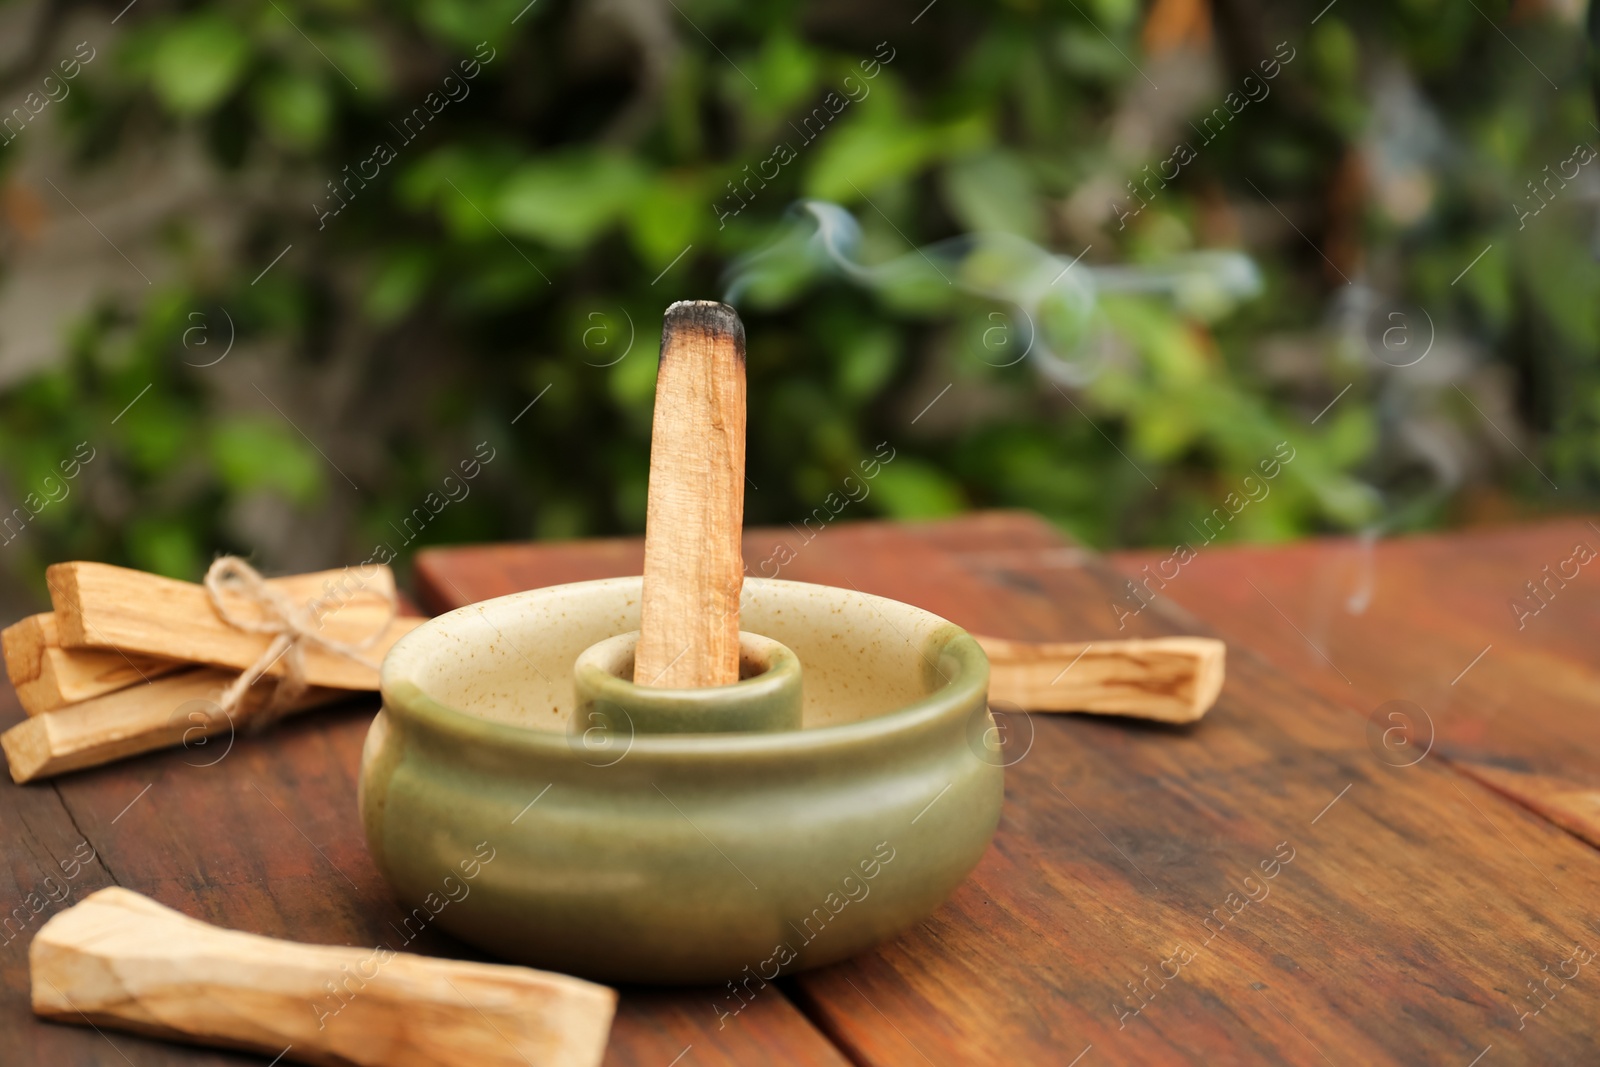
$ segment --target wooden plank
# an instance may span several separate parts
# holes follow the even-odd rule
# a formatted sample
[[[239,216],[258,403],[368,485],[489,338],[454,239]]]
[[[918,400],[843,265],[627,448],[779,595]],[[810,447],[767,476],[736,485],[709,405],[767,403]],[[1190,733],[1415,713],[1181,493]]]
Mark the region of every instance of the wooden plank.
[[[46,570],[61,644],[68,648],[106,648],[243,670],[260,658],[274,638],[236,628],[219,618],[203,586],[98,563],[72,562],[53,565]],[[298,603],[329,597],[319,634],[333,641],[358,644],[390,617],[383,593],[393,591],[393,575],[385,566],[364,577],[349,569],[273,579],[276,588]],[[306,681],[314,685],[357,690],[377,689],[377,671],[348,657],[310,644],[305,650]],[[375,662],[415,623],[397,618],[366,655]],[[245,619],[264,619],[261,609],[238,594],[224,595],[231,611]],[[282,676],[288,667],[278,661],[269,673]]]
[[[1409,720],[1418,725],[1414,751],[1432,740],[1434,753],[1595,845],[1600,844],[1600,562],[1578,560],[1600,550],[1600,524],[1588,519],[1567,519],[1523,527],[1380,541],[1370,549],[1355,539],[1331,539],[1271,548],[1204,548],[1157,594],[1202,618],[1224,637],[1253,647],[1309,687],[1358,713],[1382,720],[1376,732]],[[1140,552],[1113,556],[1120,569],[1134,575],[1171,554]]]
[[[1052,1043],[1028,1039],[1044,1030],[1069,1060],[1092,1042],[1094,1062],[1322,1062],[1312,1045],[1341,1063],[1467,1063],[1493,1043],[1495,1063],[1579,1062],[1595,1044],[1594,1016],[1575,998],[1524,1021],[1513,1007],[1526,981],[1538,979],[1596,926],[1588,907],[1600,877],[1590,855],[1431,760],[1402,770],[1380,760],[1333,706],[1296,687],[1235,645],[1223,699],[1202,725],[1184,731],[1130,731],[1092,720],[1037,719],[1032,750],[1011,771],[1000,839],[976,876],[930,926],[874,957],[801,982],[825,1027],[863,1062],[915,1061],[917,1053],[972,1062],[1027,1061]],[[1010,562],[979,569],[991,595],[943,581],[939,594],[958,622],[991,628],[1008,615],[1018,636],[1089,638],[1117,634],[1112,613],[1090,611],[1120,589],[1121,581],[1083,562],[1029,567]],[[1157,998],[1129,1021],[1110,1011],[1114,996],[1158,970],[1177,940],[1205,942],[1178,980],[1148,986]],[[1215,934],[1200,925],[1210,910],[1247,896],[1246,873],[1273,894]],[[1300,851],[1269,885],[1255,869],[1281,839]],[[1173,631],[1171,622],[1154,610],[1141,615],[1135,635]],[[1040,627],[1040,608],[1058,613],[1048,630]],[[1391,902],[1424,900],[1422,913]],[[998,555],[1015,549],[992,544],[981,551]],[[899,1029],[884,1029],[880,1009]]]
[[[644,550],[641,538],[613,538],[543,543],[533,550],[527,544],[495,544],[458,548],[422,549],[416,555],[411,580],[419,603],[434,615],[465,605],[527,589],[619,576],[642,574]],[[744,553],[747,562],[751,555],[751,540],[746,534]]]
[[[1203,722],[1187,727],[1134,725],[1090,717],[1034,716],[1008,719],[1008,796],[995,846],[951,902],[918,928],[862,958],[792,979],[807,1013],[860,1064],[963,1063],[1224,1063],[1468,1064],[1492,1047],[1487,1063],[1583,1063],[1600,1043],[1600,1028],[1583,978],[1568,983],[1545,1008],[1529,989],[1600,932],[1591,904],[1600,890],[1600,856],[1432,758],[1402,769],[1383,759],[1345,712],[1234,643],[1222,699]],[[1126,580],[1057,538],[1040,521],[1003,515],[925,528],[833,526],[808,543],[792,531],[752,531],[744,546],[751,568],[780,545],[790,552],[781,576],[845,585],[917,603],[976,630],[1015,638],[1076,641],[1206,631],[1155,606],[1119,629],[1107,605]],[[574,578],[638,572],[628,545],[612,544],[424,554],[417,563],[422,587],[499,591]],[[939,848],[910,826],[896,847]]]

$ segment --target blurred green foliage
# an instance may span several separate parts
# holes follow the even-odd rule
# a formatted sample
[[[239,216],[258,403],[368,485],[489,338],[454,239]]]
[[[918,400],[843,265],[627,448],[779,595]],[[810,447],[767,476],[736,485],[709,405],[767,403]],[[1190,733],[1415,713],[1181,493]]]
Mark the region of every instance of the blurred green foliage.
[[[0,394],[0,466],[8,496],[20,497],[85,439],[100,449],[73,496],[43,512],[8,554],[8,567],[89,556],[192,577],[218,549],[329,565],[363,558],[481,440],[498,450],[470,501],[443,510],[420,541],[576,536],[642,529],[659,314],[672,299],[721,295],[728,263],[768,242],[796,198],[841,202],[863,225],[863,259],[879,262],[956,233],[1008,231],[1087,263],[1154,264],[1203,247],[1244,247],[1261,265],[1265,294],[1226,315],[1129,294],[1100,300],[1095,315],[1111,356],[1082,389],[1056,389],[1025,362],[1003,367],[982,349],[998,305],[970,298],[911,308],[815,270],[747,301],[750,420],[748,523],[780,523],[809,513],[882,440],[898,451],[855,516],[927,517],[991,505],[1035,508],[1090,544],[1172,543],[1285,439],[1298,450],[1269,499],[1244,511],[1228,536],[1267,539],[1382,522],[1389,529],[1439,523],[1451,513],[1440,477],[1406,448],[1407,419],[1441,418],[1474,439],[1493,435],[1449,383],[1480,364],[1503,367],[1524,447],[1576,503],[1600,484],[1600,373],[1592,254],[1593,173],[1519,233],[1511,202],[1591,131],[1581,35],[1559,4],[1511,19],[1507,1],[1424,0],[1323,6],[1116,0],[943,0],[927,9],[700,0],[660,6],[514,0],[216,0],[199,5],[143,0],[100,37],[105,54],[79,78],[63,129],[75,168],[104,173],[138,152],[198,145],[235,218],[237,239],[220,240],[203,214],[174,211],[150,235],[164,266],[156,285],[101,300],[64,341],[61,360]],[[1281,42],[1298,51],[1277,81],[1124,229],[1072,200],[1107,176],[1098,214]],[[1432,325],[1477,347],[1450,375],[1402,387],[1340,302],[1357,289],[1428,311]],[[1209,24],[1213,83],[1186,96],[1151,23],[1191,8]],[[798,124],[883,47],[894,56],[812,144],[799,144]],[[1380,88],[1398,71],[1446,131],[1435,153],[1401,128]],[[798,156],[721,223],[734,184],[787,140]],[[1539,475],[1513,457],[1486,481],[1524,499],[1545,492]],[[1181,106],[1133,151],[1116,134],[1164,104],[1149,75]],[[0,151],[9,174],[46,142],[33,136]],[[71,8],[79,22],[109,20],[113,7]],[[63,49],[64,31],[38,47],[41,66]],[[912,423],[947,382],[952,392]]]

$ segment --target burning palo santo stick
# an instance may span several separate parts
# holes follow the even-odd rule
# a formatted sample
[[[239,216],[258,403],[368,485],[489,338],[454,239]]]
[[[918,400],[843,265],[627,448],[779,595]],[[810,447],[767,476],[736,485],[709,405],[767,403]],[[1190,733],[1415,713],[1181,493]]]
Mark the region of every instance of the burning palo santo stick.
[[[40,930],[28,951],[34,1013],[63,1022],[125,1029],[149,1035],[243,1049],[311,1064],[383,1067],[524,1067],[532,1063],[554,1067],[598,1067],[606,1046],[617,995],[611,989],[571,977],[514,966],[428,958],[391,950],[307,945],[222,929],[190,918],[128,890],[112,886],[51,918]]]
[[[1128,716],[1174,723],[1198,721],[1216,701],[1225,677],[1225,644],[1220,640],[1196,637],[1173,637],[1081,643],[1017,641],[981,636],[976,637],[991,661],[990,702],[1010,702],[1030,712],[1069,711]]]
[[[700,688],[732,684],[739,679],[739,603],[744,573],[741,553],[746,417],[745,340],[743,326],[733,308],[711,301],[681,301],[670,306],[665,314],[652,432],[641,620],[633,680],[636,684],[672,688]]]

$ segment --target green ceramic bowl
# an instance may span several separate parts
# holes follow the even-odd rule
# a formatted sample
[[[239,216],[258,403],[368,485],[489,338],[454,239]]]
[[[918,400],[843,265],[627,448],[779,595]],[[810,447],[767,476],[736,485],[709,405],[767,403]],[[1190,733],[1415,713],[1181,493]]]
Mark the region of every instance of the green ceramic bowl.
[[[989,664],[976,642],[959,627],[919,609],[859,592],[792,582],[747,579],[741,629],[776,640],[796,654],[804,671],[802,729],[777,732],[656,734],[576,721],[573,664],[592,645],[639,628],[640,577],[544,588],[484,602],[430,620],[397,643],[382,665],[383,709],[370,730],[362,761],[360,807],[372,856],[410,912],[403,937],[434,924],[502,958],[610,981],[689,984],[733,979],[748,993],[778,975],[843,959],[891,936],[934,910],[975,866],[996,829],[1003,792],[1001,761],[985,702]],[[737,686],[704,691],[709,701]]]

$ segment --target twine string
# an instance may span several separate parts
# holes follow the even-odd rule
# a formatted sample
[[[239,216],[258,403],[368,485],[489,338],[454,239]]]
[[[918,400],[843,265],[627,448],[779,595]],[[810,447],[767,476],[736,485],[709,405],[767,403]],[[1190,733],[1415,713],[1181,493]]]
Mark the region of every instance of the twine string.
[[[282,716],[308,687],[304,652],[310,646],[378,670],[379,664],[364,654],[381,640],[398,613],[398,601],[392,588],[363,586],[358,590],[382,597],[389,610],[383,624],[365,639],[355,642],[338,641],[320,632],[327,608],[347,598],[332,594],[300,604],[267,583],[260,573],[240,557],[229,555],[217,558],[208,570],[203,582],[217,616],[233,628],[249,633],[273,635],[264,652],[224,690],[219,700],[220,711],[231,721],[246,720],[261,726]],[[269,698],[252,708],[244,705],[246,693],[260,679],[282,659],[284,673]],[[258,607],[259,617],[237,614],[228,603],[235,597]]]

